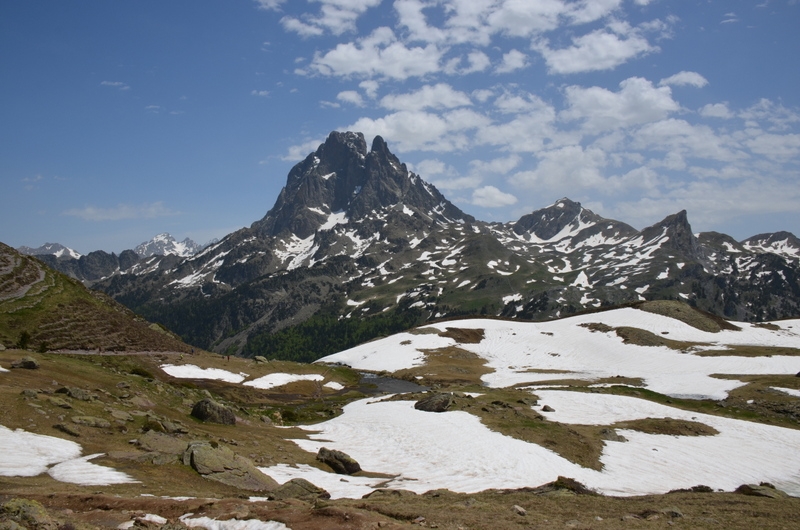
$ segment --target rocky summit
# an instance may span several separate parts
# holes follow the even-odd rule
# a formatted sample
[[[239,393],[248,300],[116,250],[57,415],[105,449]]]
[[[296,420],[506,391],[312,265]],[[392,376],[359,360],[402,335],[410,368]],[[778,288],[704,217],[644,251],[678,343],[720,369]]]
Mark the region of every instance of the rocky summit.
[[[464,213],[393,155],[384,139],[376,136],[369,149],[362,133],[332,132],[323,144],[290,171],[285,187],[266,216],[190,257],[120,255],[102,275],[95,272],[90,283],[150,320],[161,323],[196,346],[230,354],[285,356],[307,361],[369,339],[434,319],[481,314],[542,321],[587,310],[657,299],[676,299],[719,316],[742,321],[757,321],[797,315],[800,310],[800,242],[790,233],[762,234],[740,242],[722,233],[693,233],[686,210],[640,231],[623,222],[604,218],[566,198],[509,223],[486,223]],[[61,259],[53,265],[79,278],[69,259]],[[92,254],[80,258],[90,262]]]

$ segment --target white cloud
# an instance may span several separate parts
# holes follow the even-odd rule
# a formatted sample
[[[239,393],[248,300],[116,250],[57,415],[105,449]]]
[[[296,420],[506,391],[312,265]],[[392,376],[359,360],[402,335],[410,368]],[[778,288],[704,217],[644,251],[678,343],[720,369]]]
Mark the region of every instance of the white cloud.
[[[466,149],[470,144],[469,132],[487,126],[489,122],[488,118],[468,109],[458,109],[439,115],[429,112],[404,110],[376,119],[362,117],[346,129],[360,131],[367,137],[378,135],[391,139],[398,152],[405,152],[413,150],[447,152]]]
[[[527,60],[527,56],[523,53],[515,49],[513,49],[503,55],[502,63],[495,69],[495,73],[509,73],[526,67],[528,63]]]
[[[113,221],[131,219],[149,219],[168,216],[177,215],[178,212],[172,211],[159,201],[154,203],[138,205],[134,205],[120,204],[115,207],[109,208],[103,208],[91,206],[66,210],[63,215],[77,217],[89,221]]]
[[[435,85],[426,85],[414,92],[397,95],[388,95],[381,99],[380,103],[382,107],[392,110],[422,110],[427,108],[442,109],[449,109],[466,106],[470,106],[472,103],[468,95],[454,89],[449,85],[444,83],[440,83]]]
[[[559,19],[567,10],[565,2],[558,0],[529,1],[525,0],[506,0],[484,15],[492,33],[498,32],[515,37],[530,37],[548,31],[556,29],[559,24]]]
[[[467,74],[479,72],[486,70],[490,66],[491,62],[488,56],[484,53],[480,51],[475,51],[468,54],[467,61],[468,59],[468,66],[459,73],[463,74]]]
[[[565,14],[571,19],[574,24],[583,24],[595,21],[607,16],[619,8],[622,0],[583,0],[568,5],[568,12]]]
[[[754,131],[754,137],[749,139],[744,142],[747,147],[754,153],[762,155],[768,158],[781,160],[785,159],[796,158],[800,153],[800,134],[788,134],[780,135]]]
[[[708,82],[703,76],[698,73],[689,71],[682,71],[659,81],[659,86],[668,86],[666,85],[682,86],[689,85],[701,88],[708,84]]]
[[[521,188],[533,189],[538,187],[542,187],[553,190],[558,189],[564,189],[577,190],[589,188],[601,190],[605,189],[606,181],[602,173],[601,169],[607,165],[606,155],[601,149],[593,148],[585,149],[578,145],[571,145],[538,154],[539,163],[534,170],[522,171],[517,173],[511,177],[511,182]]]
[[[716,104],[709,104],[705,105],[699,110],[699,114],[704,117],[727,119],[733,118],[733,113],[729,109],[726,103],[718,103]]]
[[[717,135],[713,128],[700,124],[694,125],[684,120],[671,118],[647,124],[637,130],[631,144],[634,149],[673,152],[685,157],[692,157],[697,159],[722,162],[730,162],[747,158],[747,154],[741,151],[739,144],[730,137]]]
[[[279,8],[286,0],[255,0],[256,4],[258,5],[258,9],[267,10],[278,10]]]
[[[354,91],[342,91],[337,95],[337,99],[343,102],[352,104],[359,107],[364,107],[364,101],[362,97],[358,92]]]
[[[298,73],[314,73],[327,76],[340,76],[381,77],[402,80],[412,77],[419,77],[439,71],[443,52],[433,45],[423,47],[409,47],[398,41],[391,29],[384,27],[375,30],[372,34],[356,43],[341,43],[326,53],[315,56],[308,70],[299,70]]]
[[[281,157],[282,160],[296,162],[304,159],[312,152],[316,151],[321,144],[324,143],[324,138],[322,139],[308,140],[300,144],[294,145],[290,147],[288,152],[285,156]]]
[[[651,46],[647,40],[637,31],[631,28],[626,24],[618,24],[613,31],[601,29],[572,39],[572,46],[561,49],[551,49],[547,40],[541,40],[535,43],[533,47],[542,54],[548,66],[550,73],[559,74],[569,74],[594,71],[610,70],[636,57],[658,50],[656,46]]]
[[[120,90],[129,90],[130,86],[123,82],[117,81],[103,81],[99,84],[102,86],[114,87]]]
[[[270,94],[270,92],[266,90],[251,90],[251,95],[255,96],[264,97],[268,97]]]
[[[346,32],[355,31],[356,27],[355,23],[358,18],[369,9],[380,4],[381,0],[313,0],[321,5],[319,13],[315,15],[305,14],[303,20],[293,17],[284,17],[281,22],[285,29],[296,32],[302,36],[315,36],[322,35],[327,31],[335,35],[340,35]],[[273,1],[268,3],[268,8],[276,8],[279,4]]]
[[[561,118],[568,121],[581,121],[586,132],[593,133],[657,121],[667,117],[671,113],[679,110],[680,106],[672,97],[669,86],[655,88],[649,80],[633,76],[621,82],[619,92],[614,92],[597,86],[586,88],[578,86],[570,86],[565,89],[568,108],[560,114]]]
[[[515,204],[517,200],[516,196],[501,191],[497,188],[493,186],[486,186],[474,190],[472,197],[472,203],[478,206],[490,208],[507,206]]]
[[[371,99],[375,99],[377,96],[377,91],[380,85],[377,81],[373,80],[366,80],[359,83],[359,87],[363,89],[366,95]]]
[[[488,162],[480,160],[472,160],[470,163],[472,173],[481,174],[491,173],[504,175],[519,165],[522,159],[519,155],[513,154],[509,156],[497,158],[488,161]]]

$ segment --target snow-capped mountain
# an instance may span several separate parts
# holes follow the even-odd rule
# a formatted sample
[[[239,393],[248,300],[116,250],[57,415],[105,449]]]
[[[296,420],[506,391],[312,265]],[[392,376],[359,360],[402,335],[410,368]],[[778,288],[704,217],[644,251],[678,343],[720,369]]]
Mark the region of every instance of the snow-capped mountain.
[[[324,333],[313,347],[345,335],[338,347],[382,333],[430,319],[469,314],[485,314],[541,320],[597,308],[649,299],[680,299],[712,313],[739,320],[773,319],[800,314],[800,261],[788,249],[797,248],[795,236],[763,235],[740,243],[721,233],[693,234],[685,210],[642,230],[602,217],[566,198],[508,224],[485,223],[464,213],[392,155],[383,139],[376,136],[369,150],[362,134],[333,132],[319,148],[290,170],[285,188],[264,218],[187,258],[151,256],[101,282],[97,286],[146,317],[161,322],[198,345],[220,351],[254,354],[266,348],[284,347],[268,337],[277,330],[286,335],[306,320],[339,330]],[[350,322],[359,322],[359,329],[341,331]],[[308,340],[308,329],[297,340]]]
[[[154,237],[150,240],[140,244],[133,249],[136,254],[143,258],[155,255],[174,255],[182,257],[188,257],[193,255],[202,249],[202,246],[198,244],[189,238],[179,242],[172,236],[168,233],[162,233]]]
[[[78,259],[82,256],[79,252],[58,243],[46,243],[40,247],[34,248],[23,246],[16,249],[16,250],[23,254],[37,256],[48,255],[52,255],[59,259],[63,257],[68,258]]]

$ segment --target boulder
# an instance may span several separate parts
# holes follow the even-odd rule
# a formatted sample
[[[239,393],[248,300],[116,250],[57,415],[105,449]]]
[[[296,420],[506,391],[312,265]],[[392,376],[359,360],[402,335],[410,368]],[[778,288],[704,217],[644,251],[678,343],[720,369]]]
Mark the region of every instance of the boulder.
[[[65,394],[74,399],[81,401],[92,401],[93,399],[97,399],[97,397],[86,390],[78,388],[61,387],[54,392],[61,394]]]
[[[173,436],[156,432],[151,430],[146,432],[138,438],[137,445],[145,451],[176,455],[183,455],[187,448],[187,442]]]
[[[359,463],[351,457],[345,453],[337,450],[330,450],[324,447],[319,449],[316,459],[324,463],[333,469],[333,471],[339,474],[351,475],[360,471],[361,471]]]
[[[98,428],[110,428],[111,426],[110,422],[104,419],[91,416],[73,416],[71,419],[73,423],[86,426]]]
[[[234,412],[230,409],[209,398],[205,398],[194,405],[191,412],[192,416],[202,421],[230,425],[235,425],[236,421]]]
[[[39,362],[32,357],[26,356],[21,359],[11,362],[11,368],[34,369],[39,369]]]
[[[453,404],[453,396],[449,393],[435,393],[418,401],[414,405],[415,409],[430,412],[444,412]]]
[[[298,499],[308,501],[312,501],[315,499],[329,499],[330,495],[327,491],[316,486],[307,480],[300,478],[294,478],[270,492],[268,496],[269,500],[282,500],[290,498]]]
[[[34,500],[14,498],[6,502],[0,506],[0,512],[7,517],[24,528],[56,528],[59,524],[48,513],[44,507],[38,502]]]
[[[751,484],[747,486],[747,484],[739,486],[735,491],[735,493],[752,496],[764,497],[778,499],[786,498],[789,496],[784,492],[777,489],[772,485],[767,483],[762,483],[758,485]]]
[[[195,441],[190,443],[183,454],[183,463],[189,465],[205,478],[212,480],[234,487],[251,491],[270,491],[276,489],[279,485],[275,480],[258,470],[250,460],[235,453],[227,447],[208,442]]]
[[[267,363],[268,361],[269,360],[265,357],[261,356],[254,356],[254,360],[259,363]]]

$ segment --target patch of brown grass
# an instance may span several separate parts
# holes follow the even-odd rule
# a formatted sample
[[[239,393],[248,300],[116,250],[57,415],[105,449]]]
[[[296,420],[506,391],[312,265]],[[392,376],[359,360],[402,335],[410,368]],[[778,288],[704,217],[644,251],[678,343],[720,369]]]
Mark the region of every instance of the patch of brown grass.
[[[447,327],[445,331],[439,333],[439,336],[453,339],[457,342],[463,344],[478,344],[485,338],[485,331],[482,329],[458,328],[452,327]]]
[[[741,330],[741,328],[720,317],[693,307],[683,302],[675,300],[656,300],[643,302],[634,306],[638,309],[649,312],[676,319],[700,330],[714,333],[724,330],[732,330],[736,331]]]
[[[633,430],[649,434],[654,434],[678,436],[714,436],[720,432],[709,426],[699,422],[686,420],[678,420],[671,418],[646,418],[644,419],[634,420],[615,423],[612,428]]]
[[[446,386],[459,385],[480,384],[482,376],[493,371],[485,366],[486,360],[474,353],[455,346],[420,351],[425,354],[425,361],[423,365],[397,371],[392,376],[402,379],[416,381],[429,386],[433,384]],[[416,379],[421,376],[422,380]]]
[[[755,357],[790,356],[800,356],[800,348],[763,346],[747,345],[731,345],[726,349],[704,350],[693,351],[694,355],[707,357],[724,356]]]

